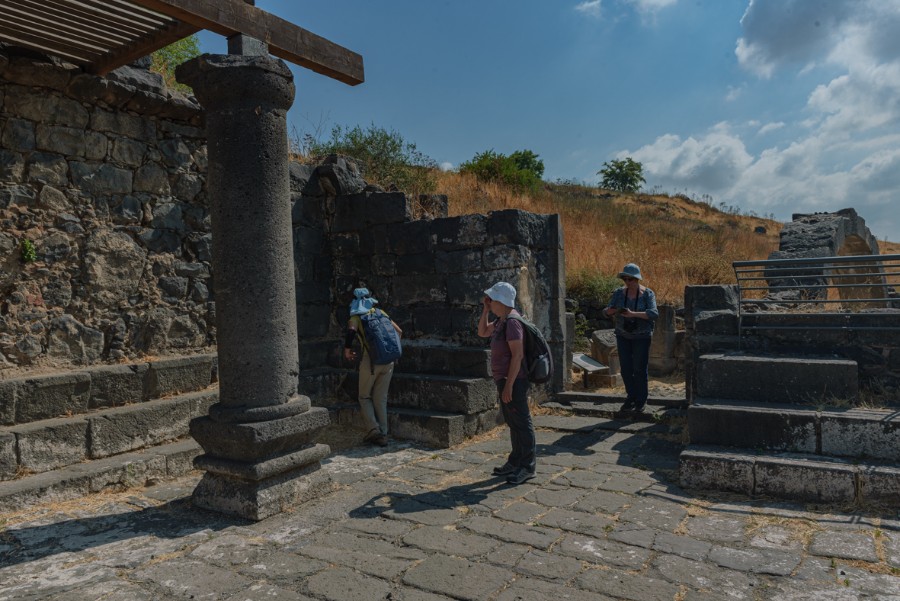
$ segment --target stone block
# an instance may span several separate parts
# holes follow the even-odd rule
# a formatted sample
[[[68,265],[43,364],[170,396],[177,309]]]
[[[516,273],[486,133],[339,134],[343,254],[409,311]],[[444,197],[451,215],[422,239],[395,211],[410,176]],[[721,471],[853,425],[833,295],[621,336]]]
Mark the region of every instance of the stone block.
[[[697,366],[698,396],[709,398],[761,401],[776,403],[819,403],[833,399],[852,400],[858,395],[858,372],[856,362],[843,359],[760,355],[753,355],[745,353],[709,354],[700,357]]]
[[[772,408],[759,405],[746,405],[704,400],[692,404],[688,410],[688,422],[691,442],[695,444],[728,446],[751,449],[763,449],[815,453],[817,448],[816,422],[817,416],[815,411],[792,408]]]
[[[761,457],[756,459],[755,470],[755,487],[754,494],[805,501],[845,503],[853,502],[856,497],[856,484],[857,468],[851,465],[834,462],[815,461],[806,458],[778,457]]]
[[[451,415],[429,411],[401,409],[389,411],[389,428],[392,436],[403,439],[416,441],[435,448],[447,448],[465,442],[465,417],[460,415]]]
[[[365,217],[367,224],[374,225],[406,222],[412,220],[410,201],[403,192],[386,193],[376,192],[371,194],[367,200]]]
[[[821,427],[821,452],[826,455],[855,457],[866,457],[889,460],[900,463],[900,419],[894,411],[853,410],[845,412],[823,412],[820,417]]]
[[[403,350],[404,354],[397,368],[405,373],[430,374],[468,378],[491,378],[489,349],[477,347],[421,345],[411,341],[405,341]]]
[[[490,212],[487,223],[487,233],[492,244],[512,244],[525,246],[534,249],[553,248],[556,244],[556,234],[549,225],[550,216],[540,215],[517,209],[507,209]]]
[[[737,313],[739,305],[739,296],[737,286],[733,285],[691,285],[685,287],[685,319],[687,320],[693,315],[702,311],[718,311],[723,310]]]
[[[202,450],[196,442],[192,439],[187,439],[166,446],[167,452],[165,453],[166,467],[166,475],[171,478],[185,475],[190,473],[194,468],[193,463],[194,459],[202,453]]]
[[[19,387],[23,384],[21,380],[6,380],[0,382],[0,424],[5,425],[11,425],[15,423],[16,415],[16,407]]]
[[[464,273],[479,272],[483,270],[482,249],[463,249],[452,251],[438,251],[435,256],[435,270],[439,273]]]
[[[485,241],[487,237],[487,216],[478,214],[467,215],[436,219],[430,222],[429,230],[436,250],[443,251],[452,251],[464,249],[480,249],[485,247]]]
[[[861,502],[865,504],[884,504],[895,507],[900,497],[900,468],[889,466],[874,466],[861,468],[859,477]]]
[[[16,405],[16,423],[24,423],[66,415],[83,413],[87,410],[90,393],[90,376],[85,372],[44,376],[30,379],[20,380]]]
[[[721,310],[717,311],[702,311],[692,314],[692,319],[686,319],[686,324],[690,331],[697,335],[708,336],[730,336],[738,334],[739,319],[736,313],[726,310]]]
[[[87,458],[88,420],[81,418],[59,418],[55,419],[15,426],[8,430],[16,436],[19,464],[24,469],[35,472],[43,472],[80,462]]]
[[[120,406],[131,403],[139,403],[146,399],[144,389],[146,375],[150,367],[146,364],[141,363],[139,364],[117,365],[92,369],[90,371],[90,393],[89,408],[93,409]]]
[[[0,432],[0,481],[13,479],[17,475],[18,469],[18,463],[16,451],[16,438],[14,434],[10,432]]]
[[[150,364],[147,374],[147,394],[149,398],[158,398],[177,393],[197,391],[207,387],[211,381],[212,367],[214,355],[197,355],[194,356],[160,360]]]
[[[754,461],[752,457],[718,451],[711,451],[688,448],[680,454],[680,483],[682,487],[689,489],[730,491],[749,495],[753,493],[754,481]]]
[[[182,396],[190,402],[190,415],[193,417],[208,415],[210,407],[214,404],[218,402],[219,394],[218,388],[211,390],[206,390],[188,394]]]
[[[342,196],[335,199],[334,204],[334,214],[332,222],[332,232],[357,232],[363,230],[366,225],[366,218],[367,198],[368,194],[364,193],[347,196]]]
[[[401,374],[395,374],[392,380],[389,401],[390,406],[466,414],[476,414],[494,407],[497,401],[497,391],[494,382],[488,379],[469,379],[440,376],[425,376]]]
[[[90,425],[88,452],[92,460],[130,451],[172,440],[188,434],[188,424],[191,417],[192,401],[183,397],[150,401],[136,405],[105,410],[102,414],[88,418]]]

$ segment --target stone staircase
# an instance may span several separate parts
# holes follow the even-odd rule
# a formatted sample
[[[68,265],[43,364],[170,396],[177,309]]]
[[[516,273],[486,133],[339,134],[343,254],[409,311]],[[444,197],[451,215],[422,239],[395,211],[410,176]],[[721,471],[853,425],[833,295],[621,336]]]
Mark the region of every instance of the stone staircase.
[[[391,435],[397,438],[412,440],[438,448],[447,448],[495,427],[497,413],[496,388],[491,379],[489,350],[485,348],[427,344],[405,341],[403,357],[395,368],[388,396],[388,410]],[[304,371],[300,375],[300,390],[311,397],[315,405],[327,407],[331,413],[333,428],[359,428],[361,441],[363,424],[357,401],[357,371],[348,367],[331,367]]]
[[[596,419],[597,429],[602,429],[653,435],[677,442],[682,439],[686,427],[687,399],[680,397],[649,396],[645,413],[635,416],[620,414],[618,410],[625,401],[625,395],[590,392],[567,391],[555,395],[552,400],[541,403],[541,407],[553,411]]]
[[[79,370],[0,381],[0,512],[38,501],[63,500],[109,489],[122,489],[185,474],[193,469],[192,460],[201,450],[188,435],[188,423],[194,417],[205,414],[218,397],[215,355],[196,355],[141,363],[94,367]]]
[[[680,481],[685,488],[739,492],[753,496],[764,496],[814,502],[864,504],[883,503],[897,505],[900,494],[900,406],[872,409],[853,406],[858,394],[857,363],[844,359],[813,357],[772,357],[735,353],[702,355],[698,362],[697,395],[688,409],[690,444],[680,455]]]

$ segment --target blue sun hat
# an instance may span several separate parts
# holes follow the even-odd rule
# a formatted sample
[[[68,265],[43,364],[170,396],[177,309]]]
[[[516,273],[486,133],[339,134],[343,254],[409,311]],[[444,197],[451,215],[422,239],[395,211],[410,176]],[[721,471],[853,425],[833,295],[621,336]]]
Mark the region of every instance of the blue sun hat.
[[[370,291],[366,288],[356,288],[353,292],[355,298],[350,305],[350,315],[363,315],[368,313],[378,302],[375,298],[370,297]]]
[[[635,263],[630,263],[625,265],[622,271],[618,274],[617,278],[629,277],[634,278],[638,280],[642,280],[642,277],[640,269]]]

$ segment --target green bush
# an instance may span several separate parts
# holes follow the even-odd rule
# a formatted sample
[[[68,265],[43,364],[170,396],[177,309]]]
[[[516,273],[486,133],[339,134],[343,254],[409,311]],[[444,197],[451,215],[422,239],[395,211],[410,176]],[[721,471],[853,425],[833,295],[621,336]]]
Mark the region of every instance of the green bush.
[[[29,239],[26,238],[21,240],[20,246],[21,260],[25,263],[33,262],[37,260],[37,256],[35,246]]]
[[[566,276],[566,289],[568,298],[587,299],[597,299],[604,304],[608,302],[614,290],[623,284],[615,275],[606,275],[586,270],[580,270]]]
[[[168,87],[187,93],[191,93],[191,87],[178,83],[175,78],[175,70],[177,66],[200,55],[199,40],[196,33],[152,53],[151,58],[152,63],[150,70],[160,74]]]
[[[399,189],[416,195],[433,193],[436,187],[433,171],[437,166],[434,160],[418,150],[415,143],[405,141],[401,134],[393,130],[388,130],[371,124],[366,130],[357,125],[351,128],[338,125],[332,128],[330,140],[321,142],[309,135],[304,136],[296,150],[302,154],[315,160],[319,160],[330,154],[338,154],[356,159],[363,170],[364,178],[369,182],[388,188],[393,184]]]
[[[473,174],[482,181],[492,181],[504,183],[518,190],[536,191],[540,188],[544,167],[543,162],[538,159],[538,155],[529,150],[517,151],[509,156],[490,150],[475,155],[472,160],[462,163],[459,168],[460,172]]]

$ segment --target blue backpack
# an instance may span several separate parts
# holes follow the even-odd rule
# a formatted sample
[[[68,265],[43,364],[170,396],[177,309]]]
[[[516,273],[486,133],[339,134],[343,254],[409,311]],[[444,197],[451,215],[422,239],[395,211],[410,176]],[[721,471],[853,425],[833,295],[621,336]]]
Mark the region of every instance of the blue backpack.
[[[400,358],[402,354],[400,338],[389,317],[381,309],[374,308],[366,314],[358,316],[363,326],[363,345],[369,353],[371,366],[374,371],[374,365],[386,365],[392,363]]]

